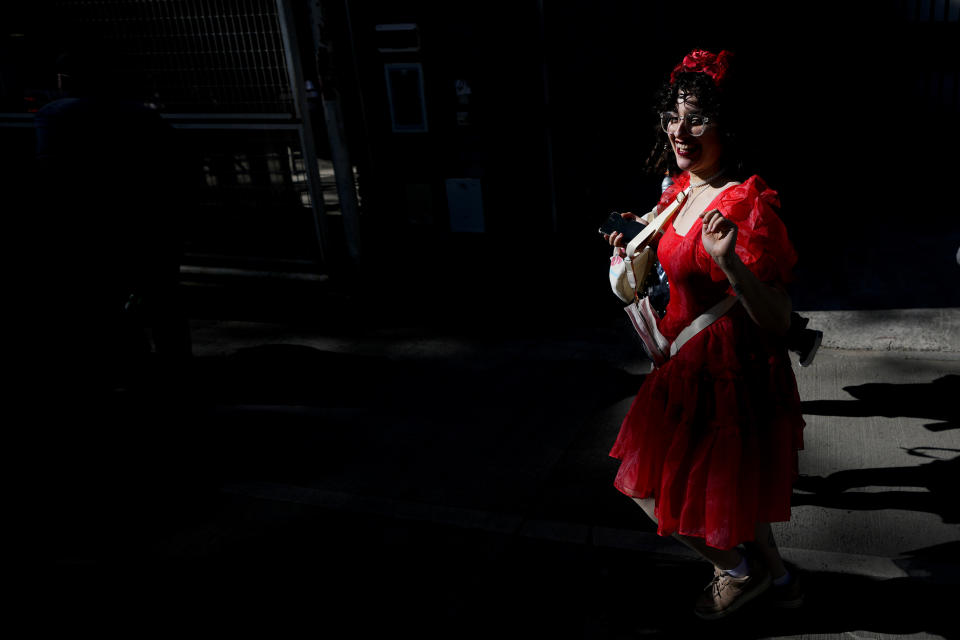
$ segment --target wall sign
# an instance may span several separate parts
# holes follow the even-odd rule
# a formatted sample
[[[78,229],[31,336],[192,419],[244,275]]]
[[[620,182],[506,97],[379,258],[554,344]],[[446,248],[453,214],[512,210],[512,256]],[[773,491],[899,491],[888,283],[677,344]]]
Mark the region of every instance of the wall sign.
[[[392,129],[395,133],[414,132],[427,132],[427,119],[424,95],[422,67],[421,63],[388,63],[384,65]]]

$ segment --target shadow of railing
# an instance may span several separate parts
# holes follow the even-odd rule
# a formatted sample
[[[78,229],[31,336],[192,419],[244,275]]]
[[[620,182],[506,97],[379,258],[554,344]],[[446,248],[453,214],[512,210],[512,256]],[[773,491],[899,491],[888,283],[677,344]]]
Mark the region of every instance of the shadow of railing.
[[[930,446],[904,449],[909,455],[929,459],[927,463],[905,466],[842,470],[825,477],[815,476],[801,476],[794,487],[803,493],[794,493],[793,506],[810,505],[849,510],[897,509],[932,513],[941,516],[945,522],[960,522],[960,486],[956,481],[960,468],[960,456],[949,455],[960,453],[960,449]],[[923,426],[929,431],[940,432],[960,428],[960,408],[956,400],[960,395],[960,375],[946,375],[926,384],[899,384],[875,383],[843,387],[855,400],[827,400],[807,401],[802,403],[804,415],[858,417],[909,417],[937,421]],[[884,487],[890,490],[850,491],[869,487]]]
[[[960,455],[947,459],[935,459],[927,463],[913,466],[843,470],[824,477],[816,476],[800,476],[794,488],[809,493],[794,493],[793,506],[810,505],[849,510],[896,509],[934,513],[942,517],[944,522],[960,522],[960,486],[957,481],[960,476]],[[922,449],[948,452],[960,452],[956,449],[932,448],[907,449],[912,456]],[[890,487],[892,490],[864,492],[848,490],[868,487]],[[905,490],[905,488],[925,489],[925,491]]]
[[[924,426],[931,431],[938,432],[960,428],[960,375],[946,375],[930,383],[908,384],[871,383],[843,388],[856,400],[824,400],[806,401],[802,403],[803,413],[809,415],[856,417],[876,416],[895,417],[912,417],[938,421]]]

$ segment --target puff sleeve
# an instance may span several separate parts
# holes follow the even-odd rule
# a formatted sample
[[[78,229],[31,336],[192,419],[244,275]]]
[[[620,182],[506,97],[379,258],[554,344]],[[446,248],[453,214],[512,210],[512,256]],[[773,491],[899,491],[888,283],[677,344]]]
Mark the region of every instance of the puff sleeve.
[[[789,238],[785,227],[777,212],[780,206],[779,196],[775,190],[770,189],[759,176],[753,176],[741,184],[731,187],[725,191],[714,205],[724,215],[738,226],[736,254],[750,271],[762,282],[789,283],[792,279],[792,271],[797,259],[797,255]],[[702,242],[697,242],[696,258],[698,265],[703,271],[709,271],[713,281],[720,282],[726,280],[726,276],[703,247]]]
[[[674,177],[674,181],[661,195],[661,197],[655,209],[658,214],[660,213],[675,200],[678,194],[689,186],[690,179],[688,173],[685,172]]]

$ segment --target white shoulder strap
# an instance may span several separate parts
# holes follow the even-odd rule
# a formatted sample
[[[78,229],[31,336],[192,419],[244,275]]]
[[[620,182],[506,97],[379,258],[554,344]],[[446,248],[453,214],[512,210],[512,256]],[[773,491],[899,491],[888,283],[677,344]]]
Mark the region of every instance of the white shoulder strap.
[[[670,346],[670,356],[672,357],[687,341],[721,317],[734,306],[739,299],[738,296],[728,296],[696,318],[686,327],[680,332],[675,340]]]
[[[662,230],[665,225],[676,213],[690,192],[690,187],[678,193],[674,202],[667,206],[662,213],[658,216],[649,224],[627,245],[626,252],[627,256],[631,256],[656,233]]]

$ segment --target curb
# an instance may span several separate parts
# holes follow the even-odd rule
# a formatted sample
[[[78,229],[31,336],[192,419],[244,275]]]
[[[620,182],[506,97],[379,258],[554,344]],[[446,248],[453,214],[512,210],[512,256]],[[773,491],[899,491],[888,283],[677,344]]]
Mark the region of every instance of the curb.
[[[852,350],[945,352],[955,353],[960,352],[960,308],[918,309],[813,311],[797,311],[811,321],[808,328],[823,331],[822,347]]]

